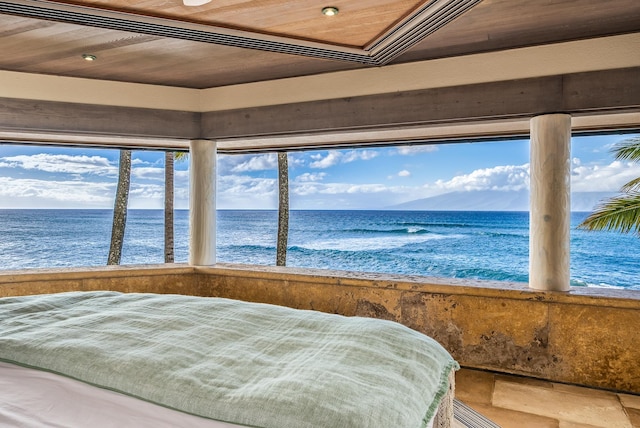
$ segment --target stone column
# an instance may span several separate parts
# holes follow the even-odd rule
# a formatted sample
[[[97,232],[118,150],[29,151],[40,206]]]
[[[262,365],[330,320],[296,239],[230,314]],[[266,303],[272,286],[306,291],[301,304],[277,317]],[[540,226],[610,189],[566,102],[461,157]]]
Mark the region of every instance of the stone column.
[[[213,265],[216,261],[216,206],[215,202],[216,194],[216,145],[215,141],[199,140],[193,140],[190,144],[189,160],[190,164],[190,193],[189,198],[190,202],[189,223],[190,236],[189,247],[189,265]]]
[[[529,263],[529,288],[543,290],[568,291],[570,286],[570,161],[571,116],[566,114],[547,114],[532,118],[530,124],[531,134],[530,157],[530,240]]]

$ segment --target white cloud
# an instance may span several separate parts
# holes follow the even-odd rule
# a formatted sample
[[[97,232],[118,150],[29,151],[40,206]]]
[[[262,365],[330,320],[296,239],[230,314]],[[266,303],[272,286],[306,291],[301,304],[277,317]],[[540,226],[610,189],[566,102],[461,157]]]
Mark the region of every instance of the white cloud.
[[[389,187],[379,184],[374,183],[372,184],[361,184],[339,183],[334,183],[326,185],[320,192],[320,193],[327,194],[359,194],[366,193],[364,194],[379,193],[389,191]]]
[[[320,154],[315,154],[310,157],[315,160],[308,165],[312,168],[325,169],[335,165],[353,162],[359,160],[370,160],[378,156],[378,152],[369,150],[353,150],[345,152],[333,150],[335,151],[329,151],[324,157]]]
[[[164,200],[164,185],[148,184],[132,184],[129,195],[130,195],[130,198],[153,199],[160,199]]]
[[[459,175],[447,180],[438,180],[434,183],[425,185],[426,189],[445,191],[499,190],[504,191],[511,190],[515,191],[529,189],[529,164],[521,165],[505,165],[476,170],[468,174]],[[584,165],[579,158],[572,158],[571,189],[576,192],[617,192],[623,184],[635,178],[640,176],[640,164],[636,163],[616,161],[604,165],[598,164]]]
[[[272,153],[268,154],[258,155],[247,155],[235,156],[231,155],[227,156],[221,156],[219,166],[224,171],[229,171],[235,173],[255,171],[272,170],[277,169],[277,155]]]
[[[158,181],[164,181],[164,167],[135,167],[131,169],[131,174],[133,178],[144,179]],[[175,171],[174,173],[174,180],[175,178]]]
[[[528,189],[529,185],[529,164],[521,165],[506,165],[476,170],[468,174],[459,175],[454,177],[449,180],[438,180],[432,185],[425,185],[426,188],[442,190],[449,192],[454,191],[495,190],[499,190],[503,191]]]
[[[618,192],[624,184],[633,179],[640,176],[640,163],[635,163],[618,161],[614,161],[607,165],[583,165],[579,162],[573,162],[572,177],[572,191],[589,191]]]
[[[307,154],[303,153],[289,153],[288,156],[288,164],[290,168],[303,167],[306,165],[306,160]]]
[[[388,187],[381,184],[362,184],[340,183],[303,183],[294,185],[291,192],[298,195],[325,194],[333,195],[337,194],[376,193],[388,191]]]
[[[63,181],[28,179],[18,179],[0,176],[0,207],[9,208],[62,208],[66,207],[77,208],[88,208],[107,207],[112,206],[116,183],[97,183],[77,181]]]
[[[218,176],[217,185],[217,204],[219,208],[226,209],[250,209],[254,208],[263,209],[271,209],[277,207],[277,179],[255,178],[247,176],[235,175],[228,175],[226,176]]]
[[[150,163],[146,161],[142,160],[138,158],[133,158],[131,162],[132,166],[139,165],[149,165]]]
[[[218,190],[219,192],[232,193],[257,193],[272,192],[274,191],[277,180],[264,178],[254,178],[249,176],[239,175],[229,175],[225,176],[219,176],[217,180]]]
[[[410,171],[406,170],[401,170],[403,171],[399,171],[397,175],[400,177],[407,177],[411,175]]]
[[[4,177],[0,177],[0,208],[91,208],[112,209],[114,201],[116,182],[99,182],[28,179]],[[162,209],[164,198],[164,185],[158,184],[149,184],[131,183],[129,195],[129,208],[156,209]],[[175,188],[176,203],[175,208],[188,208],[188,188]]]
[[[352,162],[358,160],[370,160],[378,156],[378,152],[369,150],[355,150],[344,153],[342,163],[347,163]]]
[[[299,206],[303,209],[381,209],[408,200],[424,197],[424,190],[416,187],[396,186],[388,186],[376,183],[366,184],[340,183],[297,182],[292,184],[290,196],[292,207]]]
[[[101,176],[117,176],[118,169],[117,165],[113,165],[108,159],[100,156],[72,155],[58,155],[42,153],[34,155],[22,155],[0,158],[2,162],[0,166],[30,170],[35,170],[53,173],[88,174],[93,174]]]
[[[189,171],[187,170],[176,170],[174,173],[174,179],[188,179],[190,175]]]
[[[434,152],[438,150],[438,147],[435,145],[411,145],[409,146],[401,146],[397,147],[397,153],[401,155],[411,155],[421,153]]]
[[[309,166],[312,168],[328,168],[335,165],[339,163],[342,157],[342,153],[335,151],[329,151],[325,157],[322,157],[322,155],[313,155],[311,159],[316,159],[315,161],[310,163]]]
[[[295,181],[300,182],[313,182],[322,181],[325,177],[327,174],[323,172],[319,172],[321,173],[304,173],[300,175],[295,178]]]

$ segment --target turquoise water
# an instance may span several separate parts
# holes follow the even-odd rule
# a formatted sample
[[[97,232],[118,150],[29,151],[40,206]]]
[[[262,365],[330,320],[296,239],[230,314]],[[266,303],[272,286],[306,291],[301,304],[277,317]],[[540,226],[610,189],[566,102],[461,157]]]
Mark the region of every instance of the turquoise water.
[[[446,277],[500,280],[526,282],[528,278],[528,212],[427,212],[405,211],[292,211],[291,217],[287,266],[360,271],[413,274]],[[17,269],[34,267],[97,266],[106,264],[110,238],[111,210],[0,210],[0,269]],[[571,270],[572,285],[615,287],[640,289],[640,240],[637,236],[606,232],[588,232],[574,229],[588,213],[572,213]],[[277,211],[218,211],[217,261],[269,265],[275,264]],[[122,264],[163,263],[163,214],[161,210],[129,210]],[[188,255],[188,211],[176,211],[176,262],[186,262]]]

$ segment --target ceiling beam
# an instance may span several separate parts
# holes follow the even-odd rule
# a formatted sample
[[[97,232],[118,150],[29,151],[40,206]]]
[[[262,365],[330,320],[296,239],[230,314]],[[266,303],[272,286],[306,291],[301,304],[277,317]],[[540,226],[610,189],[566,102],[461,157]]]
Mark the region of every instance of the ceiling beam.
[[[184,111],[110,106],[7,98],[0,98],[0,131],[43,133],[57,133],[75,135],[94,135],[144,138],[197,139],[200,134],[200,113]]]
[[[640,67],[628,68],[411,91],[202,113],[181,111],[4,98],[0,98],[0,142],[22,142],[30,141],[51,144],[58,142],[79,145],[128,145],[151,147],[161,140],[167,140],[158,148],[183,150],[191,139],[217,140],[221,152],[251,152],[398,143],[439,142],[461,139],[483,139],[527,136],[529,118],[540,114],[563,112],[574,115],[574,124],[580,132],[640,129]],[[81,144],[82,135],[87,136],[87,144]]]
[[[640,107],[640,67],[478,84],[327,100],[203,113],[201,130],[203,138],[220,140],[254,137],[319,134],[340,131],[356,131],[444,124],[485,120],[507,120],[532,117],[539,114],[563,112],[578,116],[587,114],[637,111]]]

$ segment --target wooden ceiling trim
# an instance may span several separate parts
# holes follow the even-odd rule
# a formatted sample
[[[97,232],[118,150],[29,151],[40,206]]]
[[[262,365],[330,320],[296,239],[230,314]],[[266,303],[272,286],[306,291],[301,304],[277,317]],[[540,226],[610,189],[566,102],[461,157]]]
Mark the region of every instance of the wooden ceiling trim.
[[[124,137],[115,135],[96,135],[84,133],[74,134],[59,132],[55,133],[51,133],[27,131],[7,131],[0,130],[0,143],[25,145],[26,144],[56,146],[67,146],[91,148],[118,148],[141,149],[182,151],[189,151],[189,139],[153,138],[128,136]]]
[[[358,63],[377,66],[386,64],[431,34],[480,2],[482,0],[430,0],[380,37],[370,42],[367,47],[359,48],[277,35],[264,34],[185,21],[69,4],[34,0],[9,0],[0,2],[0,13],[123,31],[229,46]]]
[[[485,119],[511,119],[530,116],[541,112],[562,110],[562,79],[559,75],[537,78],[401,92],[260,107],[202,113],[202,137],[210,139],[219,139],[321,133],[336,131],[355,131],[380,127],[396,127],[446,123]]]
[[[636,108],[640,110],[640,67],[617,69],[587,73],[579,73],[563,76],[563,96],[564,100],[563,111],[584,111],[591,110],[596,111],[615,110],[625,106],[625,108]]]
[[[125,136],[141,138],[196,139],[200,136],[201,113],[178,111],[95,105],[9,98],[0,98],[0,131],[75,134]]]
[[[319,134],[312,134],[266,137],[258,137],[217,140],[218,153],[229,154],[328,149],[379,147],[453,143],[462,141],[467,142],[494,141],[500,139],[528,139],[530,130],[530,118],[518,118],[516,119],[484,120],[441,124],[380,128],[373,130],[330,132]],[[621,112],[608,114],[599,112],[599,113],[580,115],[571,117],[572,135],[579,135],[610,132],[637,132],[640,128],[640,112]]]
[[[386,146],[404,146],[418,144],[433,144],[452,143],[460,141],[471,142],[501,139],[529,138],[529,118],[519,118],[518,119],[488,120],[417,126],[396,127],[371,130],[340,132],[330,132],[319,134],[217,140],[218,153],[226,154],[262,153],[266,152],[371,147]],[[189,139],[149,138],[126,136],[35,132],[27,131],[0,131],[0,143],[13,144],[26,144],[83,147],[90,148],[118,148],[184,151],[189,151]],[[572,117],[572,133],[576,135],[609,132],[637,132],[640,128],[640,112],[619,113],[603,113],[587,114]]]
[[[369,129],[464,122],[480,120],[513,119],[548,113],[563,112],[579,115],[600,113],[640,111],[640,67],[618,70],[609,70],[449,87],[300,103],[203,113],[201,127],[202,139],[223,139],[257,137],[318,134],[341,131],[358,131]]]
[[[338,72],[206,89],[201,94],[202,111],[216,111],[352,97],[472,84],[602,70],[610,68],[640,67],[640,57],[637,53],[640,45],[640,33],[630,34],[545,45],[456,57],[385,66],[381,68],[371,68]]]
[[[427,37],[476,5],[483,0],[456,0],[449,2],[428,2],[413,14],[389,30],[383,35],[364,48],[369,51],[379,64],[386,64]]]
[[[463,140],[483,141],[488,139],[527,137],[529,130],[529,120],[524,118],[506,120],[482,121],[459,123],[381,128],[372,130],[327,132],[320,134],[314,134],[268,137],[257,137],[226,139],[217,140],[217,148],[219,153],[231,154],[236,153],[256,153],[272,151],[288,151],[349,148],[387,146],[394,145],[398,146],[418,144],[434,144],[447,143]]]
[[[0,87],[0,97],[22,99],[98,105],[197,112],[201,112],[200,97],[200,90],[194,89],[110,81],[35,74],[6,71],[0,70],[0,79],[3,83]]]

